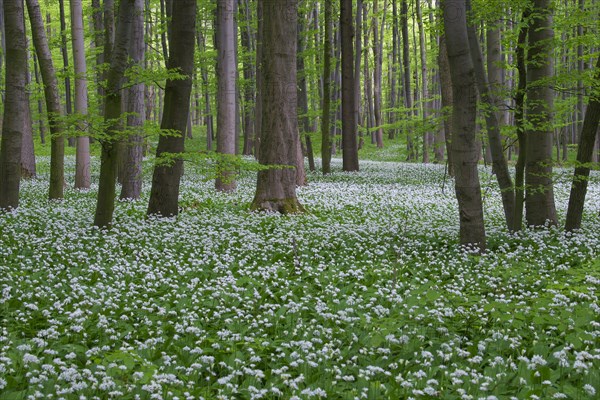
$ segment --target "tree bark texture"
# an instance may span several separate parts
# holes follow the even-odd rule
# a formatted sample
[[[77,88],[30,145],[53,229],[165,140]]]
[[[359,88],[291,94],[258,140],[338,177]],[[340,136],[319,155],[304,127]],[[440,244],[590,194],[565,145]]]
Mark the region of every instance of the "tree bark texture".
[[[553,90],[548,80],[553,74],[553,48],[552,9],[550,0],[534,0],[532,12],[532,24],[529,30],[529,45],[527,77],[527,119],[532,127],[526,133],[528,142],[527,149],[526,174],[526,220],[528,226],[543,226],[548,220],[551,225],[557,225],[557,220],[554,200],[552,170],[552,140],[553,136],[552,117],[554,98]]]
[[[62,199],[64,195],[64,138],[63,134],[64,128],[59,118],[62,114],[59,93],[58,82],[54,67],[51,53],[46,35],[42,16],[39,5],[38,0],[27,0],[27,5],[34,45],[40,67],[40,72],[44,88],[44,93],[48,118],[48,122],[51,135],[50,185],[49,186],[49,197],[51,200]]]
[[[285,214],[299,212],[303,209],[296,196],[298,137],[297,104],[297,73],[296,68],[298,0],[263,0],[264,13],[263,28],[263,58],[262,62],[263,74],[263,112],[259,163],[269,168],[258,172],[256,194],[251,209],[279,212]]]
[[[24,24],[24,9],[22,0],[4,0],[3,7],[5,19],[5,35],[11,39],[6,41],[6,51],[5,94],[2,134],[0,145],[0,209],[16,209],[19,204],[19,196],[21,172],[21,150],[26,108],[28,107],[25,89],[27,78],[27,42]]]
[[[236,154],[236,77],[237,71],[235,50],[237,42],[234,32],[234,0],[221,0],[217,5],[217,60],[217,157],[218,155],[215,188],[220,191],[231,192],[236,189],[235,172],[230,158]]]
[[[341,15],[340,26],[341,30],[342,82],[342,135],[343,171],[358,171],[359,167],[357,141],[357,121],[354,116],[355,110],[355,95],[353,41],[353,23],[352,0],[341,0]]]
[[[169,69],[175,68],[179,69],[181,74],[185,75],[187,79],[167,80],[165,92],[165,105],[160,129],[174,131],[176,135],[160,136],[157,151],[157,157],[159,161],[163,155],[172,154],[176,157],[170,165],[156,165],[154,170],[148,211],[148,215],[159,215],[165,217],[178,215],[178,201],[180,182],[183,171],[183,160],[177,155],[184,152],[184,138],[189,110],[194,64],[194,51],[196,16],[196,0],[178,0],[177,5],[173,10],[172,23],[172,43],[170,43],[170,55],[167,65]]]
[[[486,243],[481,192],[477,166],[479,158],[475,132],[476,128],[476,107],[477,97],[475,83],[475,73],[469,49],[466,20],[466,0],[446,0],[443,4],[443,15],[446,43],[453,91],[452,138],[452,148],[455,172],[455,189],[459,207],[460,221],[460,240],[461,244],[473,246],[481,251],[485,251]]]

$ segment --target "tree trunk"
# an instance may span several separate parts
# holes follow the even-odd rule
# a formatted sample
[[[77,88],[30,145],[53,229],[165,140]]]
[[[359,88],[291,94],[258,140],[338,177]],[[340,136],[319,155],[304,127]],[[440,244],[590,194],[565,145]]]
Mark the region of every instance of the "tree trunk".
[[[515,201],[513,184],[508,167],[503,148],[500,127],[496,111],[498,103],[493,93],[490,89],[490,85],[485,70],[483,59],[479,42],[475,28],[471,23],[467,28],[471,58],[474,66],[475,77],[480,98],[486,109],[484,109],[488,140],[493,166],[493,171],[496,175],[500,190],[507,227],[511,230],[514,225],[513,221]],[[470,0],[467,0],[467,11],[470,12]]]
[[[363,0],[357,0],[357,5],[355,27],[356,27],[354,65],[354,117],[355,121],[354,123],[357,130],[357,135],[361,138],[360,123],[361,97],[360,83],[361,85],[361,75],[362,43],[362,18]],[[357,145],[357,159],[358,157],[358,151],[361,147],[360,141]]]
[[[518,85],[515,98],[515,125],[518,139],[519,151],[517,161],[515,168],[515,215],[513,219],[512,231],[519,231],[522,227],[524,199],[525,189],[524,185],[526,158],[527,152],[527,137],[525,133],[525,96],[527,88],[527,71],[525,51],[529,29],[527,25],[530,15],[530,9],[525,7],[521,21],[521,27],[519,32],[515,55],[516,59],[518,76]]]
[[[586,196],[590,169],[589,164],[592,159],[592,153],[594,152],[600,118],[600,59],[598,57],[592,90],[590,90],[590,100],[586,110],[578,148],[577,159],[578,164],[575,170],[570,195],[565,226],[566,231],[572,231],[580,228],[583,214],[584,202]]]
[[[79,129],[82,133],[87,129],[82,119],[86,118],[88,111],[87,80],[86,75],[87,71],[86,64],[84,35],[82,5],[82,0],[70,0],[71,8],[72,40],[72,44],[75,74],[75,111],[82,120],[79,125]],[[89,189],[91,181],[89,140],[88,136],[82,135],[77,137],[76,142],[76,162],[75,189]]]
[[[529,66],[527,72],[527,100],[528,120],[534,124],[526,133],[528,139],[526,170],[526,216],[527,224],[531,226],[542,226],[548,221],[553,225],[557,225],[557,220],[554,199],[552,173],[552,136],[553,88],[546,82],[553,74],[552,13],[550,0],[533,0],[532,24],[529,30]]]
[[[235,52],[237,41],[234,35],[234,0],[223,0],[217,4],[217,24],[216,28],[217,46],[217,139],[217,152],[219,158],[217,162],[217,175],[215,183],[215,187],[218,191],[231,192],[236,189],[235,172],[232,166],[230,157],[234,156],[236,152],[235,140],[236,134],[236,76],[237,72]]]
[[[421,4],[421,0],[416,0],[415,2],[419,32],[419,41],[421,72],[422,111],[423,133],[422,132],[423,144],[423,163],[429,163],[430,161],[429,150],[430,134],[428,126],[429,112],[429,95],[427,61],[427,55],[425,33],[423,25],[423,20]]]
[[[264,18],[263,23],[263,57],[262,61],[263,75],[263,118],[261,148],[259,154],[259,163],[270,168],[258,172],[256,194],[251,207],[254,210],[276,211],[284,214],[298,212],[303,210],[296,196],[297,156],[299,146],[297,112],[297,86],[296,65],[298,4],[297,0],[287,1],[265,1],[263,5]]]
[[[3,6],[5,21],[5,35],[11,39],[6,42],[5,98],[1,140],[0,141],[0,209],[13,209],[18,208],[21,171],[21,150],[26,107],[28,107],[25,89],[27,78],[27,43],[24,24],[24,12],[22,0],[5,0]]]
[[[445,141],[447,156],[447,170],[449,176],[454,176],[454,169],[452,155],[452,108],[453,102],[452,83],[446,45],[446,38],[442,35],[440,38],[440,46],[438,56],[438,62],[440,73],[441,99],[443,124],[444,126]]]
[[[26,94],[25,92],[26,100],[25,117],[23,121],[24,125],[21,150],[21,178],[26,179],[35,178],[36,174],[35,152],[34,148],[33,129],[33,125],[30,105],[29,92],[28,88],[31,82],[31,76],[28,70],[27,74],[26,87]],[[29,60],[29,49],[26,56]]]
[[[321,148],[322,166],[322,173],[327,174],[331,172],[330,162],[331,158],[330,118],[331,112],[330,108],[331,98],[331,59],[333,36],[332,2],[325,2],[325,36],[324,41],[323,78],[323,91],[321,133],[322,144]]]
[[[308,91],[304,58],[304,45],[303,34],[304,28],[302,18],[298,18],[297,46],[297,67],[298,89],[298,111],[301,116],[302,122],[300,125],[300,143],[302,143],[302,137],[306,138],[307,148],[306,154],[309,162],[309,170],[315,171],[314,156],[312,152],[312,144],[310,138],[311,128],[310,119],[308,115]],[[308,151],[309,143],[310,141],[310,152]],[[304,156],[302,156],[303,161]]]
[[[172,33],[170,47],[170,55],[167,65],[169,69],[178,68],[187,79],[167,80],[165,92],[165,106],[160,129],[174,131],[176,135],[160,136],[157,151],[157,157],[160,161],[164,153],[173,153],[178,154],[184,152],[184,134],[188,117],[194,65],[194,52],[196,13],[196,0],[178,0],[177,5],[173,10],[172,23]],[[154,171],[148,211],[148,215],[173,216],[178,215],[178,201],[180,181],[183,171],[183,162],[182,158],[177,158],[168,165],[156,165]]]
[[[466,20],[466,5],[464,0],[445,3],[443,7],[445,35],[453,91],[452,140],[452,148],[455,172],[455,189],[459,207],[460,219],[460,240],[461,244],[473,246],[481,251],[485,250],[486,244],[481,193],[477,166],[479,157],[476,144],[476,137],[475,133],[477,100],[475,84],[475,73],[469,50]]]
[[[352,0],[341,0],[341,17],[340,21],[341,33],[342,77],[342,134],[343,168],[344,171],[358,171],[359,167],[358,160],[358,150],[356,141],[357,133],[357,122],[354,117],[355,107],[354,103],[355,99],[354,91],[355,87],[354,77],[353,30]]]
[[[40,138],[40,142],[42,145],[46,144],[46,130],[45,125],[43,119],[44,114],[44,110],[43,99],[38,97],[37,102],[38,120],[39,134]],[[39,63],[36,55],[34,54],[33,60],[35,84],[39,87],[43,87],[43,82],[42,84],[39,69]]]
[[[255,66],[247,59],[254,49],[251,29],[252,17],[249,5],[249,0],[238,0],[238,5],[243,11],[246,25],[241,34],[241,43],[246,55],[243,62],[243,74],[246,85],[244,89],[244,103],[245,107],[244,111],[244,132],[243,155],[249,155],[253,154],[254,141],[255,133],[254,129],[255,99],[255,77],[254,70]]]
[[[64,5],[64,0],[59,0],[60,29],[61,35],[61,53],[63,61],[63,69],[65,89],[65,111],[67,115],[71,115],[73,111],[72,98],[71,80],[68,73],[69,69],[69,60],[67,42],[66,19]],[[73,137],[68,137],[68,144],[70,147],[74,147],[76,143],[76,139]],[[48,29],[50,29],[50,14],[47,14],[48,20]]]
[[[122,185],[120,199],[139,199],[142,188],[142,166],[144,138],[143,133],[143,126],[146,119],[144,102],[145,84],[137,82],[127,89],[126,102],[127,124],[129,135],[127,139],[124,151],[124,160],[122,168]],[[130,65],[142,69],[144,65],[145,50],[144,35],[144,0],[135,0],[129,48]]]
[[[114,47],[111,54],[110,68],[107,73],[107,81],[104,111],[104,120],[107,125],[107,129],[101,141],[102,148],[100,174],[98,194],[94,225],[103,228],[109,227],[112,223],[115,199],[115,190],[121,141],[121,124],[120,119],[122,111],[122,83],[124,74],[128,61],[128,51],[132,33],[135,5],[136,0],[121,0],[119,10]]]
[[[411,87],[410,56],[410,50],[408,30],[408,7],[407,0],[401,0],[401,10],[400,14],[401,18],[402,32],[402,40],[403,52],[402,56],[404,76],[404,101],[407,112],[407,117],[409,124],[414,114]],[[408,160],[415,160],[416,156],[412,136],[410,129],[407,132],[407,140]]]
[[[206,131],[206,143],[207,151],[212,151],[213,145],[214,130],[213,121],[214,123],[211,107],[210,92],[209,88],[208,71],[206,67],[203,62],[200,68],[201,72],[202,83],[204,99],[204,108]],[[199,27],[197,33],[197,42],[198,48],[202,51],[206,51],[206,46],[205,39]]]
[[[262,67],[263,59],[263,40],[264,36],[263,29],[264,20],[263,15],[263,6],[264,0],[257,0],[257,29],[256,52],[256,91],[255,114],[255,141],[254,145],[255,149],[255,158],[259,159],[259,154],[261,146],[262,127],[263,109],[263,71]]]
[[[44,86],[44,90],[49,127],[51,135],[50,185],[49,190],[49,198],[52,200],[63,198],[64,182],[64,147],[63,126],[59,118],[62,114],[59,94],[58,83],[48,42],[45,32],[41,11],[37,0],[27,0],[27,5],[34,45],[40,67],[40,72]]]
[[[378,148],[383,148],[382,94],[382,87],[383,42],[383,35],[380,37],[378,25],[378,0],[374,0],[373,15],[373,43],[374,67],[374,111],[375,125],[376,129],[374,133],[375,137],[375,142]],[[382,20],[382,30],[385,23],[385,17]]]

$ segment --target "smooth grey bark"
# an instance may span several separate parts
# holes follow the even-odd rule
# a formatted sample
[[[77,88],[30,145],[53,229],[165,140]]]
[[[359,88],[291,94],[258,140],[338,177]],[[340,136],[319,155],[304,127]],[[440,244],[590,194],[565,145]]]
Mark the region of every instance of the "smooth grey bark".
[[[68,72],[69,70],[69,60],[67,40],[66,19],[65,15],[64,0],[59,0],[59,12],[60,26],[61,44],[60,46],[63,63],[63,68],[65,91],[65,111],[67,115],[71,115],[73,111],[72,90],[71,79]],[[76,138],[72,137],[68,137],[68,144],[70,147],[74,147],[76,143]],[[47,13],[47,28],[48,30],[47,37],[50,37],[50,13]]]
[[[429,151],[430,137],[431,135],[428,128],[429,118],[429,104],[430,98],[428,80],[427,55],[425,32],[423,25],[423,14],[420,0],[415,1],[415,5],[417,16],[417,20],[419,35],[419,49],[421,73],[422,113],[423,131],[422,135],[423,143],[423,163],[429,163],[430,159]]]
[[[383,54],[383,29],[385,22],[385,4],[384,7],[384,17],[382,18],[381,35],[379,31],[378,16],[378,0],[374,0],[373,7],[373,18],[372,22],[373,32],[373,53],[374,59],[373,100],[375,124],[375,129],[374,136],[375,142],[378,148],[383,148],[383,135],[382,102],[382,76]]]
[[[137,82],[126,89],[126,101],[124,105],[127,113],[127,129],[128,135],[123,151],[124,158],[122,168],[122,185],[120,199],[139,199],[142,188],[142,166],[144,138],[143,133],[143,126],[146,119],[144,99],[145,87],[144,83]],[[144,31],[144,0],[135,0],[133,13],[133,17],[129,47],[130,67],[143,68],[145,52]]]
[[[17,208],[19,204],[19,196],[21,172],[21,150],[26,108],[28,107],[25,89],[27,78],[27,43],[24,22],[23,0],[4,0],[3,8],[5,19],[5,34],[12,39],[6,42],[6,50],[5,95],[2,134],[0,141],[0,210],[13,209]]]
[[[29,70],[27,71],[26,86],[26,107],[23,121],[24,125],[21,150],[21,179],[28,179],[35,178],[36,174],[36,168],[34,144],[33,133],[33,123],[30,105],[29,90],[28,88],[31,82],[31,76]],[[29,48],[28,46],[27,58],[30,59]]]
[[[246,83],[244,90],[244,105],[243,126],[244,138],[242,155],[253,155],[254,140],[255,136],[254,126],[255,102],[255,72],[253,63],[248,59],[250,54],[254,51],[253,36],[251,29],[252,23],[252,17],[249,2],[249,0],[238,0],[238,8],[241,9],[245,20],[245,28],[241,32],[241,44],[246,54],[243,61],[243,76]]]
[[[452,87],[452,83],[446,45],[446,39],[444,35],[441,35],[440,40],[440,44],[438,56],[438,64],[440,73],[440,77],[442,114],[444,129],[445,143],[447,155],[447,171],[449,176],[454,176],[454,169],[452,155],[452,110],[453,98]]]
[[[354,63],[354,113],[355,125],[357,130],[357,134],[359,138],[361,137],[360,124],[361,100],[361,73],[362,47],[362,18],[363,0],[357,0],[357,6],[355,20],[355,35],[354,44],[355,48]],[[361,148],[360,139],[357,145],[357,150]]]
[[[477,97],[475,83],[475,73],[469,49],[466,16],[466,0],[445,0],[443,4],[443,18],[449,65],[452,83],[453,99],[452,124],[452,146],[455,174],[455,189],[459,207],[460,221],[460,244],[472,246],[483,252],[486,247],[482,200],[478,171],[479,152],[476,143],[476,107]]]
[[[112,224],[115,200],[115,193],[122,132],[121,120],[122,106],[122,86],[124,74],[128,61],[128,52],[136,0],[121,0],[119,8],[118,20],[115,35],[114,47],[111,53],[110,67],[107,73],[104,113],[104,120],[107,126],[106,131],[100,141],[102,148],[98,196],[94,221],[94,225],[103,228],[107,228]]]
[[[264,31],[263,26],[264,22],[263,13],[264,0],[257,0],[257,23],[256,46],[256,87],[255,110],[255,133],[254,154],[256,159],[259,159],[259,155],[261,146],[262,127],[263,109],[263,70],[262,66],[263,60],[263,45]]]
[[[236,189],[235,173],[230,158],[236,154],[236,79],[237,72],[236,59],[236,49],[237,41],[234,35],[234,10],[235,4],[234,0],[223,0],[217,3],[217,22],[216,27],[217,49],[217,152],[219,159],[216,163],[217,167],[215,185],[216,191],[231,192]]]
[[[331,102],[331,63],[332,53],[333,31],[332,2],[325,2],[325,29],[323,53],[323,76],[322,74],[323,84],[322,111],[321,132],[321,138],[322,142],[321,147],[322,169],[322,174],[327,174],[331,172],[330,162],[331,158],[330,118],[331,112],[330,108]]]
[[[529,31],[529,41],[527,79],[527,118],[531,126],[526,133],[528,142],[527,146],[526,177],[526,221],[528,226],[543,226],[547,221],[552,225],[557,225],[557,219],[554,198],[552,172],[552,141],[553,137],[552,118],[554,99],[553,89],[547,80],[553,75],[553,48],[552,9],[550,0],[534,0],[531,17],[532,21]]]
[[[304,211],[296,196],[297,162],[299,145],[297,111],[297,74],[296,67],[298,0],[286,1],[263,1],[263,57],[262,61],[263,75],[263,114],[259,163],[270,168],[258,171],[256,193],[251,206],[253,210],[273,211],[285,214]]]
[[[165,104],[161,124],[161,130],[171,130],[176,134],[167,136],[161,135],[156,153],[159,160],[166,155],[170,154],[175,157],[169,165],[156,165],[154,171],[147,215],[157,215],[165,217],[178,215],[178,201],[180,181],[183,171],[183,161],[180,156],[184,149],[184,135],[186,128],[189,111],[194,63],[194,46],[196,38],[195,30],[196,22],[196,0],[178,0],[177,7],[173,8],[170,52],[167,65],[169,69],[177,68],[187,79],[168,80],[165,89]]]
[[[63,138],[64,127],[60,120],[62,114],[58,86],[58,82],[53,63],[52,55],[49,46],[39,5],[38,0],[26,0],[34,45],[40,67],[40,72],[43,84],[49,128],[51,135],[50,185],[49,188],[49,197],[51,200],[62,199],[64,194],[64,136]]]
[[[589,164],[592,160],[592,154],[595,148],[594,144],[597,139],[597,135],[600,119],[600,56],[597,61],[593,84],[593,86],[590,91],[590,100],[586,110],[578,148],[577,159],[578,164],[575,169],[569,200],[565,226],[565,231],[572,231],[581,227],[585,197],[587,192],[588,180],[590,173],[590,168]]]
[[[75,188],[80,189],[89,189],[91,181],[89,140],[89,136],[82,134],[86,129],[83,119],[87,117],[88,111],[88,103],[87,80],[86,76],[87,72],[85,50],[83,21],[82,0],[70,0],[71,10],[72,46],[75,74],[75,112],[82,120],[78,127],[80,133],[76,139],[76,161]]]
[[[403,76],[404,104],[407,111],[407,119],[410,120],[414,117],[413,100],[411,90],[411,78],[412,80],[410,69],[410,50],[408,28],[408,7],[407,0],[401,0],[401,9],[400,14],[402,37],[402,57],[404,77]],[[413,138],[411,132],[407,129],[407,142],[408,160],[416,160],[416,151],[414,147]]]
[[[494,94],[490,88],[490,84],[486,73],[480,46],[475,27],[470,22],[467,28],[471,59],[473,63],[477,87],[482,102],[485,106],[484,114],[487,131],[488,143],[491,155],[493,168],[500,189],[506,224],[509,229],[513,229],[513,225],[515,202],[514,189],[503,147],[499,122],[497,114],[497,108],[498,102]],[[467,12],[470,12],[470,0],[467,0]]]
[[[356,139],[357,137],[357,121],[354,116],[355,108],[355,92],[353,40],[353,23],[352,0],[341,0],[341,11],[340,20],[341,36],[342,100],[342,135],[343,171],[359,171],[358,150]]]

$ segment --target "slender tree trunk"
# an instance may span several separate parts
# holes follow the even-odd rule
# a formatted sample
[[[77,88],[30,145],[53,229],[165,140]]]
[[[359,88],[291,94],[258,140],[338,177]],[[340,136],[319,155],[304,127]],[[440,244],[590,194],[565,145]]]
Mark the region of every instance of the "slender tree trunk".
[[[102,83],[103,79],[103,65],[105,62],[103,48],[104,50],[104,31],[103,10],[102,5],[100,0],[92,0],[92,8],[93,10],[92,15],[94,31],[94,45],[97,49],[96,60],[96,77],[97,83],[98,109],[101,109],[104,99],[104,88]]]
[[[65,89],[65,111],[67,115],[71,115],[73,111],[72,98],[71,80],[68,73],[69,69],[69,61],[67,41],[66,19],[65,15],[64,0],[59,0],[60,31],[61,35],[61,53],[63,61],[63,69]],[[76,139],[73,137],[68,137],[68,145],[73,148],[76,144]],[[50,15],[48,12],[47,17],[47,26],[50,30]]]
[[[410,50],[408,28],[408,7],[407,0],[401,0],[401,10],[400,14],[402,29],[402,40],[403,52],[402,56],[404,76],[404,104],[407,110],[407,118],[410,122],[414,114],[411,87],[410,56]],[[415,160],[416,158],[415,150],[411,132],[407,129],[407,140],[408,160]]]
[[[428,127],[429,111],[429,95],[428,77],[426,40],[425,37],[425,31],[423,25],[423,16],[420,0],[416,0],[415,3],[417,16],[417,20],[419,32],[419,49],[421,69],[421,83],[422,101],[423,141],[423,163],[430,163],[429,148],[430,136],[431,134]]]
[[[513,221],[515,201],[513,185],[508,166],[504,153],[501,136],[500,125],[497,117],[496,108],[498,103],[492,91],[490,90],[488,78],[486,74],[481,49],[475,28],[471,23],[467,28],[471,59],[473,63],[476,81],[478,90],[481,100],[486,105],[485,116],[489,148],[491,153],[493,169],[496,175],[500,190],[507,227],[511,230],[514,225]],[[470,0],[467,0],[467,12],[470,12]]]
[[[374,133],[375,137],[375,142],[378,148],[383,148],[383,138],[382,103],[382,66],[383,62],[382,47],[382,42],[383,36],[380,37],[378,23],[378,0],[374,0],[373,15],[373,20],[372,24],[373,30],[373,43],[374,67],[374,113],[376,129]],[[384,17],[382,20],[382,26],[386,22]]]
[[[297,46],[297,66],[298,88],[298,109],[301,116],[302,123],[298,125],[301,127],[300,140],[301,142],[303,136],[306,141],[306,154],[308,158],[309,168],[311,171],[315,171],[315,165],[311,139],[310,134],[312,132],[310,120],[308,113],[308,92],[307,81],[304,58],[304,45],[303,34],[304,28],[302,18],[298,18]]]
[[[38,123],[40,139],[41,144],[44,145],[46,142],[46,130],[45,125],[43,120],[44,110],[43,101],[39,96],[37,101],[38,119]],[[38,87],[42,87],[41,77],[39,71],[39,64],[38,59],[36,55],[34,55],[34,72],[35,82]]]
[[[527,151],[527,137],[525,131],[525,96],[527,89],[527,71],[525,50],[529,29],[527,24],[530,17],[530,9],[526,8],[523,12],[518,38],[516,50],[516,58],[518,77],[518,85],[515,100],[515,125],[518,139],[519,151],[517,161],[515,168],[515,213],[512,230],[517,231],[521,230],[522,226],[525,195],[525,170]]]
[[[27,78],[27,43],[24,24],[24,12],[22,0],[4,0],[3,8],[5,19],[5,35],[11,39],[6,42],[6,53],[5,92],[4,111],[0,144],[0,209],[13,209],[18,207],[21,171],[21,150],[26,107],[28,107],[25,89]]]
[[[527,130],[528,143],[527,148],[526,177],[526,216],[527,224],[531,226],[542,226],[548,221],[553,225],[557,225],[557,220],[554,199],[552,175],[552,134],[553,90],[546,81],[553,75],[552,12],[550,0],[533,0],[532,24],[529,31],[529,64],[527,72],[527,101],[528,119],[535,125]]]
[[[565,227],[566,231],[572,231],[581,228],[581,224],[590,171],[589,163],[591,162],[597,136],[600,118],[600,59],[598,57],[592,90],[589,103],[586,109],[583,126],[580,136],[580,140],[578,148],[577,159],[578,164],[575,170],[570,194]]]
[[[59,94],[58,83],[48,42],[45,32],[41,11],[37,0],[27,0],[27,5],[34,45],[39,63],[42,80],[44,84],[44,90],[51,140],[50,182],[49,193],[50,200],[63,199],[64,177],[64,146],[63,127],[59,117],[62,115]]]
[[[204,64],[200,66],[201,72],[202,83],[204,99],[204,108],[206,131],[206,139],[207,151],[212,151],[213,145],[214,130],[213,121],[214,123],[211,107],[210,92],[209,88],[208,71]],[[206,47],[205,38],[202,33],[200,28],[198,28],[197,36],[198,46],[202,51],[206,51]]]
[[[361,137],[360,128],[361,96],[361,77],[360,77],[362,53],[362,20],[363,0],[357,0],[356,18],[355,25],[356,32],[355,39],[354,72],[354,114],[355,124],[359,138]],[[357,145],[357,152],[363,145],[359,142]]]
[[[82,7],[82,0],[70,0],[71,8],[72,40],[73,55],[75,72],[75,111],[81,119],[86,118],[88,113],[87,96],[87,80],[86,76],[87,70],[86,65],[84,35]],[[82,135],[77,137],[76,142],[76,162],[75,189],[89,189],[91,181],[89,140],[88,136]],[[82,132],[86,131],[85,123],[81,121],[78,129]]]
[[[196,0],[177,0],[177,7],[173,8],[172,25],[172,33],[170,47],[170,56],[167,64],[168,68],[178,68],[187,79],[167,80],[165,92],[165,107],[161,124],[161,129],[174,131],[176,135],[160,136],[157,151],[157,158],[160,160],[164,153],[171,153],[178,154],[184,152],[184,134],[188,117],[194,65],[194,53],[196,14]],[[155,165],[148,209],[148,215],[174,216],[178,214],[178,201],[180,181],[183,171],[183,162],[182,158],[176,158],[171,165]]]
[[[251,29],[252,17],[249,5],[248,0],[238,0],[238,7],[241,8],[245,17],[245,28],[241,33],[241,44],[246,54],[243,63],[243,74],[246,85],[244,89],[244,103],[245,107],[244,111],[244,132],[243,155],[251,155],[253,152],[253,146],[255,134],[254,128],[255,100],[255,82],[254,65],[248,59],[249,55],[254,51],[253,41]]]
[[[107,81],[104,111],[104,118],[107,125],[107,130],[104,137],[100,142],[102,146],[101,163],[99,185],[94,225],[103,228],[109,227],[112,223],[115,199],[115,191],[120,150],[122,129],[120,119],[122,111],[122,83],[128,60],[128,51],[132,33],[135,5],[136,0],[121,0],[119,8],[118,20],[116,30],[114,47],[111,54],[110,68],[107,73]]]
[[[454,169],[452,155],[452,109],[453,102],[452,83],[446,45],[446,38],[442,35],[440,38],[440,45],[438,57],[438,62],[440,73],[441,99],[443,124],[444,125],[445,141],[447,156],[447,170],[449,176],[454,176]]]
[[[323,96],[322,123],[321,127],[322,139],[321,155],[322,159],[322,170],[323,174],[327,174],[331,172],[330,162],[331,158],[330,118],[331,113],[330,109],[331,97],[331,64],[333,35],[332,2],[325,2],[325,27],[323,77]]]
[[[230,192],[236,189],[235,172],[231,166],[231,161],[227,157],[235,155],[236,119],[236,72],[237,74],[235,51],[237,41],[234,35],[234,0],[223,0],[217,4],[217,29],[216,33],[217,41],[217,81],[218,85],[217,94],[217,152],[221,158],[217,163],[217,176],[214,187],[219,191]]]
[[[35,178],[36,174],[35,152],[34,148],[33,129],[33,125],[30,105],[29,92],[28,88],[31,82],[31,76],[28,70],[26,81],[26,103],[23,133],[21,151],[22,151],[21,158],[21,178],[26,179]],[[29,60],[29,49],[26,56]]]
[[[475,131],[477,100],[475,84],[475,73],[469,50],[466,20],[466,5],[464,1],[446,1],[443,6],[446,43],[453,90],[452,145],[455,173],[455,189],[459,207],[460,221],[460,244],[471,245],[484,252],[486,245],[486,241],[484,225],[481,192],[477,167],[479,156],[477,149]]]
[[[142,188],[142,166],[144,138],[143,133],[143,126],[146,119],[144,102],[145,84],[137,82],[126,90],[126,100],[127,124],[129,135],[123,152],[124,156],[122,185],[120,199],[139,199]],[[144,0],[135,0],[129,48],[130,65],[142,69],[144,65],[145,50],[144,35]]]
[[[340,16],[341,38],[342,72],[342,138],[343,160],[343,171],[358,171],[359,167],[358,160],[358,150],[356,141],[357,133],[357,122],[354,117],[355,107],[354,103],[355,99],[354,91],[355,87],[354,77],[353,30],[352,0],[341,0],[341,18]]]
[[[263,59],[263,40],[264,36],[263,29],[264,20],[263,15],[263,8],[264,0],[257,0],[257,29],[256,52],[256,92],[255,115],[255,132],[256,136],[254,145],[255,149],[255,156],[258,160],[260,156],[259,154],[261,146],[262,134],[263,102],[263,71],[262,67]]]

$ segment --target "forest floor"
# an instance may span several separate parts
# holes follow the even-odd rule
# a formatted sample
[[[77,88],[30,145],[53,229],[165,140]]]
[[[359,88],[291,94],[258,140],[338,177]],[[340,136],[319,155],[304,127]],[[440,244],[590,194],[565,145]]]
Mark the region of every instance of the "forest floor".
[[[256,181],[252,172],[244,172],[235,195],[216,193],[201,169],[188,164],[182,185],[180,217],[165,220],[145,219],[149,182],[141,200],[118,203],[114,227],[107,232],[92,228],[97,181],[89,192],[67,190],[65,201],[47,203],[48,158],[40,158],[39,179],[23,183],[21,207],[15,212],[0,215],[0,399],[53,398],[184,399],[386,399],[433,398],[456,399],[595,399],[600,389],[600,234],[600,174],[593,174],[581,232],[567,236],[556,228],[510,234],[503,225],[501,204],[494,177],[481,167],[489,252],[479,256],[457,246],[458,220],[452,180],[445,176],[443,166],[362,161],[360,173],[309,174],[310,184],[297,192],[308,213],[290,216],[248,212]],[[570,172],[558,169],[555,189],[558,213],[563,219],[568,199]],[[74,158],[68,158],[68,175],[72,175]]]

